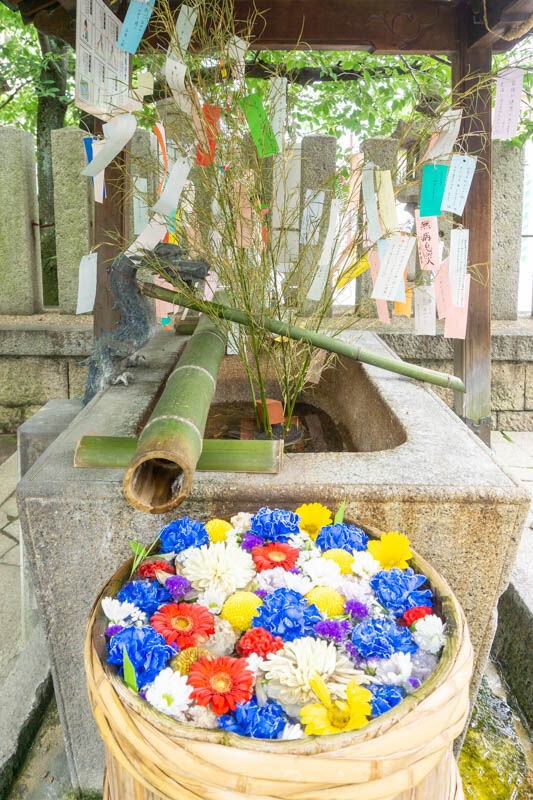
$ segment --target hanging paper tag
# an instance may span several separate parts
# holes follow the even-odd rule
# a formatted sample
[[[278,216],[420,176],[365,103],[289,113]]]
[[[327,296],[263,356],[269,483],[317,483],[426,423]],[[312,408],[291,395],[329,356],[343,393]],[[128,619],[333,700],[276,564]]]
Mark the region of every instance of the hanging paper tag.
[[[399,228],[395,197],[391,174],[390,170],[377,170],[376,174],[377,192],[379,211],[383,233],[387,234],[398,231]]]
[[[80,262],[79,269],[77,307],[76,314],[91,313],[93,310],[96,292],[97,280],[97,252],[83,256]]]
[[[450,212],[462,216],[464,208],[476,167],[477,157],[472,157],[464,155],[454,154],[451,160],[451,164],[447,176],[445,188],[441,204],[441,210]]]
[[[147,226],[125,252],[125,255],[132,256],[145,250],[149,251],[153,250],[156,245],[161,242],[167,232],[166,219],[156,213]]]
[[[307,295],[307,299],[315,302],[319,301],[326,287],[330,272],[334,241],[339,213],[339,201],[334,198],[331,202],[329,221],[326,236],[319,261],[319,265],[311,286]]]
[[[372,248],[369,254],[370,269],[372,282],[374,287],[378,276],[380,267],[379,256],[377,248]],[[390,316],[387,303],[385,300],[379,300],[375,300],[379,320],[385,324],[390,325]]]
[[[169,315],[176,313],[177,306],[170,302],[156,299],[156,317],[163,322],[167,317],[169,324],[171,322]],[[172,290],[176,290],[174,286],[157,274],[153,278],[155,284],[160,287]],[[168,327],[165,323],[163,327]]]
[[[442,319],[447,316],[448,310],[451,306],[451,292],[449,280],[449,263],[447,258],[441,265],[435,276],[434,281],[436,304],[438,318]]]
[[[438,134],[436,138],[432,138],[427,151],[422,160],[427,160],[429,156],[433,160],[441,159],[446,161],[453,152],[453,148],[459,134],[462,116],[462,109],[451,109],[443,115],[438,124],[436,133]]]
[[[370,263],[368,254],[365,254],[355,263],[342,272],[335,287],[339,290],[342,288],[354,279],[358,277],[366,271],[370,267]]]
[[[137,124],[136,118],[130,114],[124,114],[114,118],[112,122],[107,123],[102,126],[102,130],[104,134],[104,145],[87,166],[82,170],[82,174],[88,176],[95,176],[105,168],[121,151],[130,140],[134,134]]]
[[[445,186],[448,169],[446,165],[424,165],[423,170],[420,204],[420,216],[439,216],[441,212],[441,204]]]
[[[252,94],[238,102],[243,111],[259,155],[262,158],[279,153],[279,148],[275,135],[262,104],[261,99],[259,94]]]
[[[302,244],[317,244],[319,239],[320,230],[325,196],[323,191],[316,191],[308,189],[305,194],[305,206],[303,210],[300,238]]]
[[[178,15],[175,28],[177,41],[179,46],[179,54],[181,55],[187,51],[197,18],[197,12],[195,8],[182,4]]]
[[[136,53],[153,11],[155,0],[131,0],[128,7],[120,32],[117,43],[117,47],[133,55]]]
[[[196,125],[199,142],[197,146],[196,164],[202,166],[208,166],[213,164],[216,146],[216,140],[218,133],[218,126],[221,110],[220,106],[204,104],[202,110],[203,124]],[[193,110],[193,119],[196,123],[199,122]]]
[[[386,255],[381,261],[378,278],[377,277],[372,294],[373,299],[395,300],[397,295],[399,282],[403,281],[404,270],[415,242],[415,237],[404,234],[400,234],[392,237],[388,240],[388,245]]]
[[[469,296],[471,281],[471,276],[467,275],[465,280],[464,299],[464,303],[461,307],[451,306],[445,320],[444,337],[447,338],[465,339],[466,335],[468,315],[469,300]]]
[[[394,314],[398,316],[402,315],[408,318],[412,317],[411,316],[412,309],[413,289],[408,287],[405,291],[406,298],[404,302],[395,302],[394,307]]]
[[[381,236],[381,227],[379,219],[376,193],[374,187],[374,169],[373,165],[364,165],[362,172],[362,190],[366,216],[368,232],[371,242],[372,243],[376,242]]]
[[[180,197],[192,166],[190,160],[183,157],[178,157],[170,172],[165,186],[157,201],[152,208],[152,211],[157,212],[164,215],[168,215],[174,212],[179,202]]]
[[[137,87],[132,89],[132,95],[142,102],[144,97],[153,95],[154,89],[154,77],[152,73],[148,71],[145,71],[137,74]]]
[[[247,41],[236,36],[232,36],[228,44],[227,50],[229,59],[233,60],[232,75],[233,79],[240,82],[244,81],[245,73],[245,57],[248,47],[248,43]]]
[[[503,71],[496,80],[496,95],[493,119],[492,138],[504,140],[512,139],[517,133],[520,116],[520,108],[523,85],[524,73],[523,69],[517,68],[510,68]]]
[[[269,115],[273,131],[280,150],[282,149],[283,135],[286,125],[287,109],[287,89],[288,79],[280,76],[274,76],[269,83]]]
[[[468,252],[469,240],[469,231],[465,229],[456,228],[451,231],[450,240],[449,269],[449,274],[451,290],[451,298],[453,306],[460,307],[464,306],[465,290],[465,284],[467,273]]]
[[[160,194],[163,189],[168,169],[168,160],[166,144],[166,136],[164,127],[161,122],[157,122],[153,128],[160,147],[161,156],[163,160],[164,168],[164,172],[158,188],[157,193]]]
[[[167,58],[165,64],[165,78],[167,83],[171,90],[172,95],[179,109],[184,113],[191,115],[193,107],[192,99],[187,90],[185,85],[186,65],[179,61],[172,58]]]
[[[435,293],[433,285],[415,286],[414,293],[415,317],[415,333],[418,335],[436,335],[436,304]]]
[[[146,177],[138,176],[133,176],[134,191],[133,198],[133,231],[135,235],[139,235],[149,223],[148,206],[146,201],[146,197],[148,190],[148,182]]]
[[[229,355],[239,355],[239,346],[241,333],[240,330],[240,326],[237,322],[232,322],[228,334],[226,352]]]
[[[236,246],[242,248],[251,248],[253,240],[252,209],[247,185],[242,183],[234,183],[236,222],[235,228],[236,238]]]
[[[212,300],[218,285],[218,276],[214,271],[209,271],[206,276],[203,295],[203,299],[206,301],[210,301]]]
[[[437,270],[440,264],[438,220],[436,216],[426,217],[421,217],[418,208],[415,211],[415,222],[417,238],[418,252],[420,264],[422,270]]]

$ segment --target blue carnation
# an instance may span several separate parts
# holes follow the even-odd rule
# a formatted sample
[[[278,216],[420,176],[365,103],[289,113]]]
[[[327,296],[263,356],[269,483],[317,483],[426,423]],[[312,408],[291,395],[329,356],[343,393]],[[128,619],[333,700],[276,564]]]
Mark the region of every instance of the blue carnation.
[[[161,605],[172,601],[172,597],[168,590],[156,581],[146,580],[135,580],[128,583],[118,592],[117,597],[119,601],[132,603],[150,617],[154,614]]]
[[[163,553],[178,552],[190,547],[201,547],[202,545],[209,544],[209,535],[203,524],[198,521],[190,519],[186,516],[178,520],[172,522],[163,529],[160,534],[161,544],[161,550]]]
[[[123,669],[124,647],[126,649],[130,660],[135,670],[137,685],[139,689],[153,681],[158,674],[165,668],[170,657],[175,656],[175,650],[167,645],[163,636],[150,626],[140,628],[128,627],[117,633],[112,637],[109,647],[108,662],[120,666],[120,671],[123,675]]]
[[[375,658],[390,658],[395,652],[414,653],[418,649],[409,630],[405,628],[400,628],[393,620],[379,619],[368,619],[353,627],[351,639],[360,656],[366,659]]]
[[[281,705],[272,701],[260,707],[255,696],[249,702],[237,704],[234,714],[223,715],[219,719],[219,726],[226,730],[245,736],[262,739],[273,739],[278,737],[282,732],[287,721]]]
[[[314,637],[314,626],[322,619],[317,607],[313,604],[308,605],[304,597],[298,591],[280,588],[265,597],[252,623],[253,627],[261,627],[268,631],[274,636],[281,636],[284,641],[291,641],[309,635]]]
[[[432,595],[430,589],[418,590],[427,580],[424,575],[417,574],[409,567],[405,571],[398,568],[380,571],[371,579],[370,583],[375,592],[378,602],[399,617],[408,609],[424,605],[432,607]]]
[[[363,551],[367,549],[368,538],[364,531],[359,527],[342,523],[322,527],[316,539],[316,545],[323,551],[331,549],[344,549],[350,552]]]
[[[378,716],[388,711],[403,700],[404,692],[400,687],[392,685],[383,685],[375,684],[368,687],[372,694],[371,707],[373,716]]]
[[[277,509],[272,510],[263,506],[252,518],[251,523],[251,531],[264,540],[274,541],[287,543],[290,540],[291,536],[299,533],[299,525],[300,519],[299,515],[289,511]]]

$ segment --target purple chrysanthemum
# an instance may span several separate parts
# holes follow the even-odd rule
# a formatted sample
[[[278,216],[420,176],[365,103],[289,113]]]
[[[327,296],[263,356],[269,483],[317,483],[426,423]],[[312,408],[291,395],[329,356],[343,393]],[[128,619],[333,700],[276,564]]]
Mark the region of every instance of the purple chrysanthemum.
[[[124,629],[124,626],[116,624],[117,625],[112,625],[107,628],[105,632],[105,636],[110,637],[111,637],[117,633]]]
[[[353,642],[347,641],[344,646],[347,653],[350,657],[354,663],[356,667],[360,666],[362,660],[358,652],[356,647],[351,643]]]
[[[350,619],[359,621],[367,617],[369,613],[367,606],[357,600],[348,600],[345,604],[344,609],[345,613],[349,615],[352,618]]]
[[[250,552],[254,547],[263,545],[263,538],[251,532],[247,532],[243,537],[241,544],[241,548]]]
[[[349,632],[350,628],[350,624],[348,620],[324,620],[317,623],[314,628],[315,632],[322,637],[340,643],[345,639]]]
[[[263,599],[267,596],[268,592],[264,590],[257,589],[254,593],[259,597],[262,599]]]
[[[191,584],[188,579],[181,575],[171,575],[165,582],[165,588],[169,591],[172,596],[173,600],[178,601],[182,599],[192,588]]]

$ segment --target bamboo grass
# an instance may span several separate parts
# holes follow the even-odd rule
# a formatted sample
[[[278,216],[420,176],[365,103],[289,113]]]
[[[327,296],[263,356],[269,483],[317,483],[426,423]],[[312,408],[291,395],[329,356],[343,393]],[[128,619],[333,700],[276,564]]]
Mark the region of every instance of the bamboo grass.
[[[250,797],[285,800],[413,800],[463,800],[461,781],[452,752],[453,742],[465,725],[469,707],[468,691],[472,668],[472,649],[464,613],[444,578],[416,553],[411,566],[428,577],[446,621],[447,641],[436,671],[419,688],[390,711],[373,720],[360,730],[291,741],[251,739],[227,731],[192,728],[156,711],[126,686],[114,666],[108,664],[104,632],[108,625],[100,605],[102,597],[115,594],[130,575],[131,559],[105,585],[90,614],[85,644],[85,664],[90,703],[106,749],[106,773],[103,796],[111,800],[155,800],[160,797],[169,800],[245,800]],[[364,527],[370,535],[380,535],[372,529]]]
[[[238,440],[204,439],[202,451],[196,467],[196,471],[247,472],[271,474],[278,473],[281,468],[283,452],[283,442],[279,440]],[[138,441],[135,437],[83,436],[78,443],[74,457],[74,467],[100,469],[127,468],[136,452]]]
[[[167,380],[166,385],[152,413],[139,438],[136,451],[124,475],[123,486],[125,497],[135,509],[151,513],[163,513],[179,505],[189,493],[194,473],[202,451],[205,426],[211,403],[214,395],[219,368],[225,353],[226,338],[208,316],[202,315],[195,332],[187,344],[177,366]]]
[[[315,347],[415,379],[464,393],[466,389],[460,378],[382,355],[321,333],[290,325],[281,321],[263,317],[257,320],[257,325],[273,333],[310,344]],[[140,282],[140,289],[142,294],[206,313],[250,327],[251,318],[246,312],[216,302],[196,301],[179,292],[159,287],[152,283]]]

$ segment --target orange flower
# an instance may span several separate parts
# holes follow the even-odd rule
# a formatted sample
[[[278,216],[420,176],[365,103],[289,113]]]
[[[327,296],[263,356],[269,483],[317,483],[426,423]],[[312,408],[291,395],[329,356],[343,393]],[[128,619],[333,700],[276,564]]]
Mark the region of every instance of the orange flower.
[[[236,709],[236,704],[246,702],[251,699],[253,692],[254,676],[244,659],[237,659],[225,656],[213,660],[209,658],[202,658],[191,665],[189,674],[188,683],[194,687],[191,697],[201,706],[206,706],[210,704],[214,713],[221,715]]]
[[[252,548],[251,554],[257,569],[257,571],[261,571],[279,567],[289,570],[295,566],[299,554],[299,550],[285,543],[276,542],[268,544],[264,546],[257,546]]]
[[[182,650],[191,647],[200,645],[205,642],[214,631],[214,616],[204,607],[197,604],[184,603],[171,603],[163,606],[150,618],[150,623],[155,630],[162,634],[168,644],[176,642]]]

